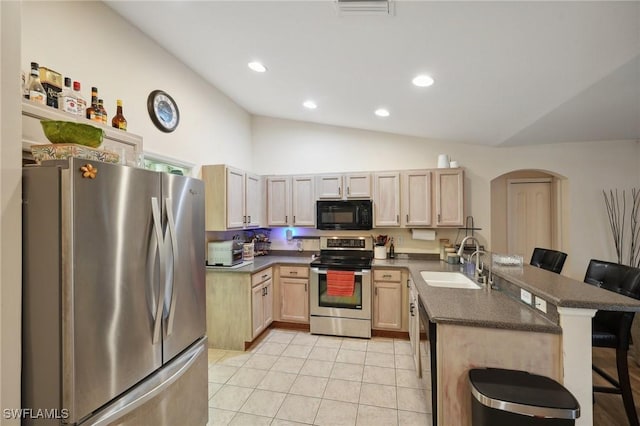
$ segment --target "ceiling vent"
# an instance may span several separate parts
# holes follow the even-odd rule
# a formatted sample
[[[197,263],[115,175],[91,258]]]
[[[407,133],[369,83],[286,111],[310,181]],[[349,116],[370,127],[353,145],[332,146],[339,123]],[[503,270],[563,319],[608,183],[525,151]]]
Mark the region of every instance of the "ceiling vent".
[[[394,0],[336,0],[336,9],[339,15],[394,15]]]

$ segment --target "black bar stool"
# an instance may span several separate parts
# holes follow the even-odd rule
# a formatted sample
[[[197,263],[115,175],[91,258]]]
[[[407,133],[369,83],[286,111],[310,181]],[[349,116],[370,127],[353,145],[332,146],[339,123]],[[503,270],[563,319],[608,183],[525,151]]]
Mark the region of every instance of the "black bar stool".
[[[535,248],[531,257],[530,265],[554,272],[559,274],[561,272],[567,256],[567,254],[559,251],[541,248]]]
[[[632,324],[635,312],[598,311],[592,321],[592,347],[612,348],[616,350],[616,363],[618,376],[617,380],[598,367],[593,364],[593,370],[610,383],[613,387],[593,386],[593,392],[621,394],[629,424],[635,426],[639,425],[629,377],[627,356],[630,340]],[[589,284],[633,298],[640,299],[640,269],[624,265],[592,259],[589,264],[584,281]]]

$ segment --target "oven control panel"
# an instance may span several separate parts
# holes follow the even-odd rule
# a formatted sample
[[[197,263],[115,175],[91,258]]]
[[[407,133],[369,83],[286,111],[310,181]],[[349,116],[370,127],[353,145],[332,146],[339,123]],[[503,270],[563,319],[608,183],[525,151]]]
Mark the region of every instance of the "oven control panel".
[[[320,237],[320,246],[321,250],[343,249],[354,250],[372,250],[373,241],[371,237]]]

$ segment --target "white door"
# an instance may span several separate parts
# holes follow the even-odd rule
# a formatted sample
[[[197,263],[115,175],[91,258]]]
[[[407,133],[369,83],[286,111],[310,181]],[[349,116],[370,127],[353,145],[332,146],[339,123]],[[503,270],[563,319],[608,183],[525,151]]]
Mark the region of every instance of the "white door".
[[[227,168],[227,229],[239,228],[243,228],[245,224],[244,206],[245,188],[245,175],[243,171],[237,169]]]
[[[262,213],[262,194],[263,192],[262,179],[259,175],[246,174],[246,199],[245,201],[246,227],[259,227],[260,225]]]
[[[375,227],[391,227],[400,225],[400,182],[399,173],[391,172],[385,172],[374,174],[374,222]]]
[[[292,179],[292,213],[293,217],[291,223],[295,226],[315,226],[315,211],[314,176],[294,176]]]
[[[507,195],[507,231],[508,253],[522,255],[527,264],[535,247],[551,248],[552,242],[551,215],[551,181],[547,179],[535,179],[531,180],[509,180]]]

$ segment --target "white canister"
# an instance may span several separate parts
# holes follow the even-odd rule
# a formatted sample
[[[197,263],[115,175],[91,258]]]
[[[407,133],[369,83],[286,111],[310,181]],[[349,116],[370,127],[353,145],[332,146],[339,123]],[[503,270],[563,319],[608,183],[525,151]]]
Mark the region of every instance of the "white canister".
[[[375,246],[374,249],[374,258],[377,259],[386,259],[387,255],[386,247],[384,246]]]
[[[449,156],[446,154],[440,154],[438,157],[438,163],[437,167],[440,168],[449,168],[450,163]]]
[[[451,161],[450,162],[450,167],[453,168],[458,168],[459,166],[459,165],[458,161],[453,160]]]

